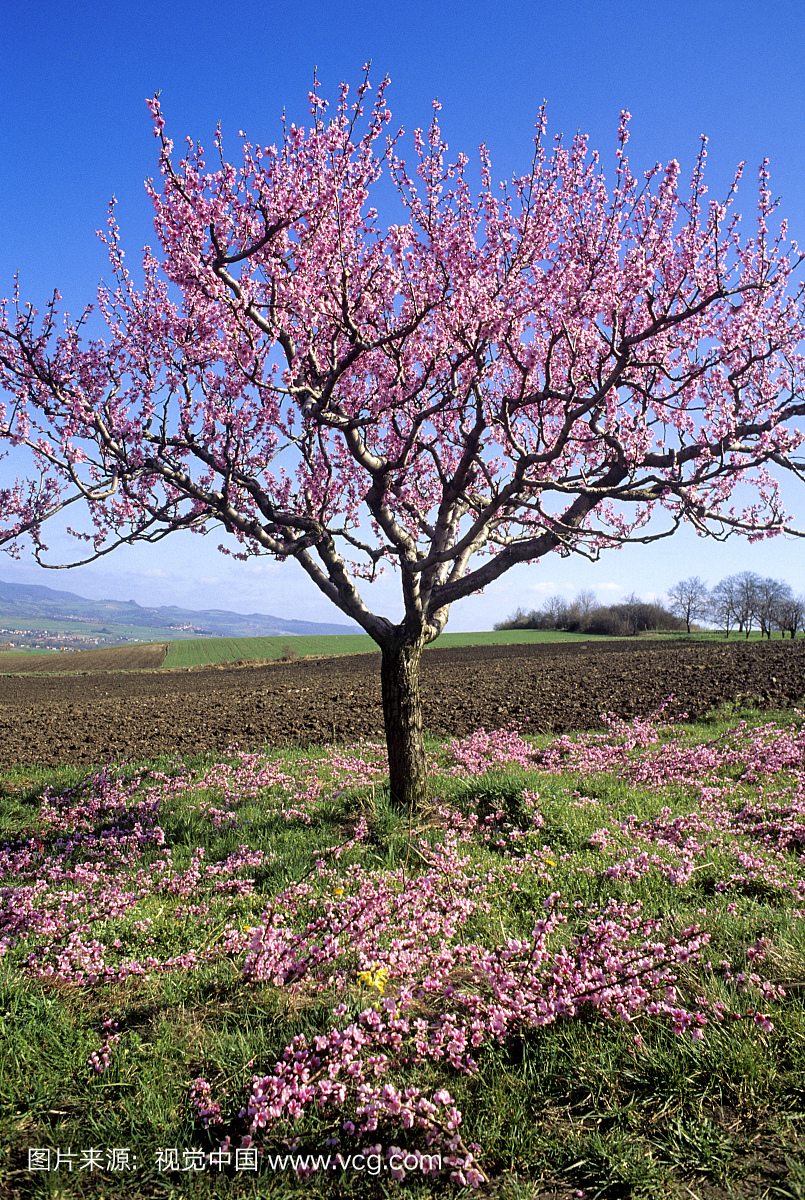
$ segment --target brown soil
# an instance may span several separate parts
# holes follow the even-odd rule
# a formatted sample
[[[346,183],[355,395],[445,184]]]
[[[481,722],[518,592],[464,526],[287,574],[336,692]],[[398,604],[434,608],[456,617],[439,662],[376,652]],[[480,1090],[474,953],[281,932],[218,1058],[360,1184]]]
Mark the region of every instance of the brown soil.
[[[86,650],[33,654],[24,652],[0,655],[0,672],[5,673],[79,673],[83,672],[145,670],[160,668],[168,652],[168,642],[141,645],[125,645]]]
[[[20,764],[103,763],[111,757],[139,759],[222,750],[235,741],[245,748],[263,745],[309,744],[382,737],[383,728],[377,653],[283,664],[131,673],[0,676],[0,767]],[[481,727],[492,729],[519,725],[524,733],[563,732],[600,726],[600,713],[611,711],[625,718],[647,714],[673,694],[668,710],[696,717],[729,700],[784,708],[805,697],[805,642],[693,643],[603,642],[427,650],[423,659],[424,726],[437,735],[465,735]]]

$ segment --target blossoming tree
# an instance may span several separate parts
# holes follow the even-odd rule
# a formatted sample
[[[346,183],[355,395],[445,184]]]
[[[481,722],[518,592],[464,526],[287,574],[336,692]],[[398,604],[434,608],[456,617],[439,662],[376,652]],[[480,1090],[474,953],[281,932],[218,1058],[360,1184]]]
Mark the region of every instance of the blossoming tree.
[[[125,542],[155,541],[175,530],[223,527],[236,554],[293,558],[328,598],[379,644],[392,794],[404,805],[416,805],[426,792],[419,682],[421,650],[441,634],[453,603],[486,587],[510,568],[555,552],[596,558],[604,548],[667,536],[688,520],[701,535],[766,534],[786,528],[771,465],[794,469],[801,441],[803,294],[789,286],[798,251],[768,227],[773,204],[763,164],[756,229],[742,241],[732,188],[724,203],[705,202],[703,142],[689,191],[680,194],[677,161],[633,177],[625,155],[628,113],[622,114],[612,191],[583,136],[546,148],[541,114],[530,170],[496,189],[484,146],[475,193],[464,154],[448,160],[435,111],[428,133],[415,132],[413,169],[400,157],[401,131],[391,137],[383,83],[370,107],[366,74],[353,102],[345,85],[333,117],[314,88],[308,126],[285,126],[278,146],[243,145],[240,166],[227,162],[218,130],[214,165],[192,141],[178,162],[156,97],[149,104],[160,145],[161,183],[148,182],[161,252],[146,249],[139,281],[126,268],[112,208],[105,234],[115,281],[99,287],[98,308],[108,327],[104,339],[88,336],[85,318],[59,325],[56,294],[41,318],[16,295],[0,316],[0,377],[6,396],[0,422],[8,444],[25,444],[38,469],[2,492],[2,537],[13,549],[26,533],[42,556],[41,522],[70,504],[83,503],[92,519],[81,533],[96,557]],[[397,622],[369,611],[359,587],[389,564],[399,573],[405,616]],[[399,207],[399,221],[384,227],[371,199]],[[755,483],[748,508],[732,502],[741,480]]]

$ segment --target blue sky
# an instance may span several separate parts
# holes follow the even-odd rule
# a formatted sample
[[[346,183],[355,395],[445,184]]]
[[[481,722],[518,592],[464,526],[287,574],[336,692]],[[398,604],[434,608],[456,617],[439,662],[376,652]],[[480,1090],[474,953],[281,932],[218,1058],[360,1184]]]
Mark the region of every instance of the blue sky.
[[[33,6],[7,6],[0,52],[5,115],[0,131],[0,292],[7,293],[18,269],[23,297],[40,306],[56,286],[74,315],[91,299],[108,265],[94,231],[102,226],[113,193],[129,261],[135,265],[141,245],[155,240],[142,180],[158,170],[145,99],[160,89],[168,131],[178,146],[187,134],[209,147],[219,119],[231,154],[236,156],[238,129],[265,143],[277,140],[281,113],[304,123],[314,66],[327,96],[334,97],[342,79],[357,83],[362,63],[371,58],[373,81],[388,73],[394,125],[426,126],[435,96],[442,102],[442,130],[452,150],[471,154],[486,140],[498,179],[527,168],[538,105],[547,100],[549,133],[583,131],[611,163],[620,109],[631,110],[630,163],[636,172],[676,156],[689,177],[702,132],[709,136],[708,176],[711,194],[723,195],[740,160],[748,162],[738,210],[754,211],[756,167],[764,156],[771,160],[772,186],[793,234],[805,245],[805,9],[798,4],[680,0],[660,4],[561,0],[384,4],[263,0],[181,3],[147,0],[69,5],[46,0]],[[0,577],[64,588],[90,596],[266,612],[315,620],[341,619],[294,563],[279,566],[266,559],[240,564],[217,553],[218,533],[204,539],[178,534],[157,546],[122,550],[90,567],[59,573],[0,557]],[[597,564],[554,557],[506,575],[485,593],[453,607],[450,629],[486,629],[519,606],[538,607],[546,596],[590,587],[604,601],[630,592],[657,597],[680,578],[697,573],[711,583],[745,568],[786,579],[805,593],[805,542],[777,539],[751,546],[737,539],[721,546],[687,533],[655,545],[605,554]],[[392,616],[400,610],[392,575],[369,595],[375,609]],[[784,494],[805,528],[805,487],[788,485]]]

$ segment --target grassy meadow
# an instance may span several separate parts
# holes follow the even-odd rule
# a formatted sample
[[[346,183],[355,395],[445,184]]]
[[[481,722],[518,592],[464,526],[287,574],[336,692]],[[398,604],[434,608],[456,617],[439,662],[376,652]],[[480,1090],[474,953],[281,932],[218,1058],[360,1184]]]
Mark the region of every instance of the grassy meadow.
[[[373,652],[380,653],[377,645],[368,635],[316,635],[294,636],[190,639],[170,642],[163,668],[182,668],[226,662],[279,659],[284,657],[333,656]],[[584,635],[546,631],[508,630],[471,633],[444,633],[434,645],[441,648],[481,645],[503,645],[590,640]]]
[[[0,776],[0,1196],[11,1197],[493,1196],[503,1199],[805,1196],[805,730],[802,715],[722,712],[697,725],[614,721],[604,733],[525,741],[507,731],[430,744],[432,787],[428,809],[414,817],[394,811],[384,786],[383,747],[372,744],[113,766],[94,774],[21,766]]]

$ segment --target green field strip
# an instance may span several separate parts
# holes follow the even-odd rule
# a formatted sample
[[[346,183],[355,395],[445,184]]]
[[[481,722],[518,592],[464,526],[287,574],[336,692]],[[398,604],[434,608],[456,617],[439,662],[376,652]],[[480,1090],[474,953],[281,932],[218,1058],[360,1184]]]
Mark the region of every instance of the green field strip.
[[[300,636],[280,636],[188,639],[169,643],[168,653],[163,664],[163,668],[182,668],[227,662],[271,660],[280,658],[290,650],[299,657],[314,655],[339,655],[359,653],[372,650],[376,647],[367,635],[320,635]]]
[[[572,633],[560,631],[512,630],[496,630],[490,631],[445,633],[432,645],[436,648],[456,648],[480,645],[503,645],[561,643],[593,640],[591,635]]]
[[[369,635],[357,634],[353,635],[324,635],[189,639],[171,642],[163,666],[167,669],[185,668],[229,662],[275,660],[283,657],[290,650],[299,657],[312,656],[337,656],[380,651]],[[443,634],[433,645],[438,648],[459,648],[477,645],[505,645],[564,642],[590,640],[583,635],[529,630],[508,630],[502,631],[462,632]]]

